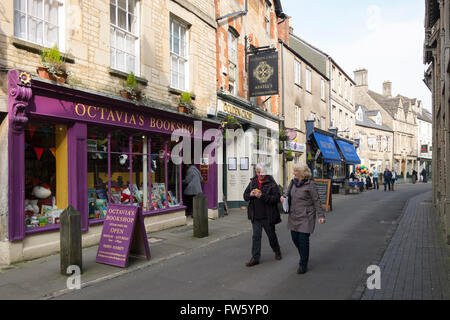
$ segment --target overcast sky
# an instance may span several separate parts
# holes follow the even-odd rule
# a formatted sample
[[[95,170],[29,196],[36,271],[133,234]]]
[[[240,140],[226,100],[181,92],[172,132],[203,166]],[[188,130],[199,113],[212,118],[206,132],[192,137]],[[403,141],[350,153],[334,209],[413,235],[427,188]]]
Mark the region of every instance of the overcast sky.
[[[424,23],[425,5],[423,0],[338,0],[281,0],[283,11],[291,17],[291,25],[294,29],[294,33],[331,56],[347,74],[353,77],[353,71],[362,68],[368,69],[369,89],[381,93],[383,81],[388,80],[392,82],[392,96],[399,94],[412,98],[422,100],[424,107],[431,110],[431,93],[422,81],[425,68],[423,61]]]

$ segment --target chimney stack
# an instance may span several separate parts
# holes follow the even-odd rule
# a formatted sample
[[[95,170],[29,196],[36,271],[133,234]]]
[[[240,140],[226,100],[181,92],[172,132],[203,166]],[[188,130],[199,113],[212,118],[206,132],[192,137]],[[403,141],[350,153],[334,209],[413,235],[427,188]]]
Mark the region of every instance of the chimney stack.
[[[383,96],[390,97],[392,97],[392,82],[388,81],[384,81],[386,82],[383,82]]]
[[[356,84],[356,86],[364,86],[368,87],[368,70],[364,69],[354,70],[354,77]]]

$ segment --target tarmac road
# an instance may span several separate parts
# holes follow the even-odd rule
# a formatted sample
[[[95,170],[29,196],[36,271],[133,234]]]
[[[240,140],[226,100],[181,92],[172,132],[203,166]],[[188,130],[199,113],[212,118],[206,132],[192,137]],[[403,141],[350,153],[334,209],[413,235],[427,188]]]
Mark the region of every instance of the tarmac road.
[[[267,236],[263,234],[261,261],[259,265],[249,268],[244,265],[250,258],[252,232],[247,232],[226,240],[220,241],[140,270],[59,296],[57,299],[156,299],[170,300],[174,299],[191,300],[242,299],[249,300],[280,299],[284,300],[297,299],[359,299],[362,293],[356,291],[369,276],[366,272],[367,267],[377,262],[394,232],[407,200],[418,195],[431,191],[431,184],[418,183],[414,185],[397,185],[395,192],[370,191],[360,194],[340,196],[333,200],[334,210],[327,214],[327,221],[325,225],[316,224],[316,231],[311,237],[310,259],[308,273],[301,275],[296,274],[299,257],[286,226],[288,216],[282,215],[283,222],[276,226],[283,257],[282,261],[276,261],[268,243]]]

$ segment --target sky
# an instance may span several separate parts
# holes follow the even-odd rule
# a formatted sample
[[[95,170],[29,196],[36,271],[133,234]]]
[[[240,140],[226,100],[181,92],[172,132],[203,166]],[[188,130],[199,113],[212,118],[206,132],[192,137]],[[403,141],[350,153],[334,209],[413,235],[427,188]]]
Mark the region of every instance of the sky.
[[[291,25],[294,29],[294,33],[332,57],[337,63],[348,75],[354,78],[353,71],[359,69],[364,68],[368,70],[369,89],[382,94],[382,83],[388,80],[392,82],[392,96],[399,94],[409,97],[422,100],[424,107],[431,110],[431,93],[423,82],[424,74],[426,67],[423,63],[423,49],[424,33],[425,1],[421,0],[338,0],[281,0],[283,12],[291,17]]]

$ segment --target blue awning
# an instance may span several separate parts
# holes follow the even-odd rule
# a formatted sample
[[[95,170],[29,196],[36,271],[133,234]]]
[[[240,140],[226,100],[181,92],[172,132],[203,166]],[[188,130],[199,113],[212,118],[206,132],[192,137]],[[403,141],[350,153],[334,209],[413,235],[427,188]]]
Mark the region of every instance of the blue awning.
[[[342,161],[333,138],[330,136],[325,135],[317,132],[314,132],[313,134],[318,145],[323,156],[324,162],[329,163],[341,163]]]
[[[351,164],[360,164],[361,162],[359,157],[358,156],[354,147],[351,143],[339,139],[338,138],[337,143],[341,152],[344,157],[346,163]]]

